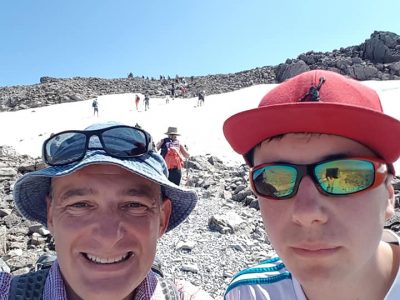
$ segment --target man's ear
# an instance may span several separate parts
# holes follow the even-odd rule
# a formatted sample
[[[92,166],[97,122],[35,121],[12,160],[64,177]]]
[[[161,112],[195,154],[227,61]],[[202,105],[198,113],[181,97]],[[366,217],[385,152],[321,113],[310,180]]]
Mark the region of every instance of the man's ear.
[[[391,182],[392,182],[392,178],[390,176],[386,181],[386,186],[388,193],[388,200],[386,209],[385,214],[385,218],[386,220],[390,218],[394,215],[395,211],[394,212],[395,204],[395,195],[393,186]]]
[[[53,236],[53,215],[52,210],[53,200],[50,196],[46,196],[47,210],[47,227],[48,229],[51,233]]]
[[[168,227],[170,217],[172,210],[172,204],[170,199],[168,198],[164,198],[160,208],[160,220],[159,237],[160,237],[164,234]]]

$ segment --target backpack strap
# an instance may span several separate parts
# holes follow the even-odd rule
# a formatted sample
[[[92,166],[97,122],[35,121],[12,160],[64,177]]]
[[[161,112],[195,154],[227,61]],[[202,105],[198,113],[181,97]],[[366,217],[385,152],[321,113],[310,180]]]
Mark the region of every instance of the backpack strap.
[[[157,279],[159,283],[162,290],[163,295],[165,300],[180,300],[180,296],[178,291],[174,283],[170,280],[161,276],[157,273],[156,272]]]
[[[167,141],[170,141],[169,138],[165,138],[161,141],[163,141],[160,147],[160,154],[164,159],[166,155],[168,150],[166,145]]]
[[[165,300],[180,300],[179,292],[178,291],[175,285],[171,280],[164,277],[160,260],[156,257],[155,256],[151,269],[155,274],[162,291]]]
[[[12,278],[10,288],[9,296],[9,300],[23,300],[27,299],[32,300],[42,300],[43,295],[43,291],[45,283],[49,269],[44,269],[34,272],[32,272],[16,276]]]

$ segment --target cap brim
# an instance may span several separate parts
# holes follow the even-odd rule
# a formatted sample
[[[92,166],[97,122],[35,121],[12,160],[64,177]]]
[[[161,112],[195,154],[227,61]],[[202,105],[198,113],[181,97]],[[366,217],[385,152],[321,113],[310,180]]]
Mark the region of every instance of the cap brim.
[[[397,160],[400,155],[400,122],[396,119],[374,110],[366,109],[356,106],[328,103],[299,102],[289,104],[273,105],[266,107],[260,107],[235,114],[226,120],[223,127],[224,135],[234,150],[243,155],[265,139],[281,134],[305,132],[337,135],[349,138],[359,142],[373,150],[387,162],[392,163]]]
[[[24,217],[30,220],[36,221],[47,227],[47,212],[46,197],[49,191],[51,182],[51,178],[70,174],[89,165],[96,164],[110,164],[119,166],[161,185],[164,190],[165,196],[171,200],[172,204],[172,210],[167,231],[174,228],[187,218],[196,205],[197,200],[197,196],[195,192],[176,185],[169,181],[165,174],[157,172],[151,165],[151,160],[155,158],[150,155],[145,155],[132,159],[117,159],[104,154],[102,151],[93,151],[93,154],[84,156],[86,157],[77,163],[63,166],[52,167],[48,167],[25,175],[16,182],[14,189],[14,199],[16,207]]]

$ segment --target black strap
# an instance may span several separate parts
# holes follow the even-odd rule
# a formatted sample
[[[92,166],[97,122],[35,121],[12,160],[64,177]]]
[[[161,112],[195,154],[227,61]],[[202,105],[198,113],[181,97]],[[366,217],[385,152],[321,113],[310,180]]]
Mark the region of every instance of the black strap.
[[[45,283],[46,279],[49,269],[44,269],[37,271],[24,274],[13,277],[11,283],[9,296],[9,300],[42,300],[42,296]]]
[[[166,145],[167,141],[171,141],[170,140],[169,138],[164,138],[162,143],[160,147],[160,154],[164,159],[166,155],[168,150]]]
[[[165,298],[165,300],[179,300],[180,298],[179,293],[174,283],[170,280],[164,277],[161,277],[157,272],[157,279],[159,283],[161,288],[162,288],[162,292]]]

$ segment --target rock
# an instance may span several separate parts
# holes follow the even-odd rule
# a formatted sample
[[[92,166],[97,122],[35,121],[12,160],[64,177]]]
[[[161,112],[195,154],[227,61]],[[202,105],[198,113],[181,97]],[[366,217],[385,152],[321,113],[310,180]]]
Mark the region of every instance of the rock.
[[[38,224],[34,224],[36,225],[31,225],[29,228],[29,232],[34,233],[36,233],[42,236],[48,236],[50,233],[51,232],[42,226],[44,225]]]
[[[15,177],[17,174],[16,170],[12,168],[8,168],[2,167],[4,168],[0,168],[0,178],[3,177]]]
[[[178,250],[191,250],[195,247],[196,243],[195,241],[181,241],[176,245],[175,249]]]
[[[0,257],[6,255],[7,249],[7,230],[6,226],[0,226]]]
[[[400,75],[400,62],[396,62],[394,63],[393,63],[389,65],[389,69],[394,73],[392,74],[399,75]]]
[[[239,215],[234,212],[228,212],[227,214],[223,215],[216,215],[212,216],[209,220],[209,226],[211,230],[216,230],[220,232],[221,233],[233,233],[237,231],[240,227],[241,224],[245,223],[245,222]]]
[[[31,245],[38,246],[42,245],[46,242],[46,238],[42,237],[39,233],[33,233],[31,237],[31,242],[30,240]]]
[[[389,63],[397,61],[400,61],[400,53],[397,47],[400,43],[398,35],[390,32],[375,32],[371,35],[370,39],[366,40],[363,46],[363,57],[368,59],[375,63]]]
[[[12,211],[11,209],[1,208],[0,209],[0,217],[4,217],[9,215],[13,212]]]
[[[29,272],[30,270],[31,269],[27,267],[24,267],[20,268],[12,272],[13,275],[15,276],[24,274]]]
[[[276,69],[276,77],[278,82],[282,82],[286,80],[311,69],[309,67],[303,60],[296,61],[298,62],[287,64],[288,63],[282,64],[280,64]]]
[[[24,253],[23,252],[22,249],[12,249],[14,250],[10,250],[7,254],[7,256],[11,257],[20,256]]]
[[[0,272],[3,272],[10,273],[11,271],[8,265],[0,258]]]
[[[198,273],[199,271],[198,265],[196,264],[184,264],[186,265],[182,265],[181,270],[187,272]]]
[[[356,65],[350,66],[349,65],[347,70],[350,75],[354,78],[358,80],[367,80],[377,78],[378,74],[378,70],[375,67],[371,66],[366,66],[358,64]]]

